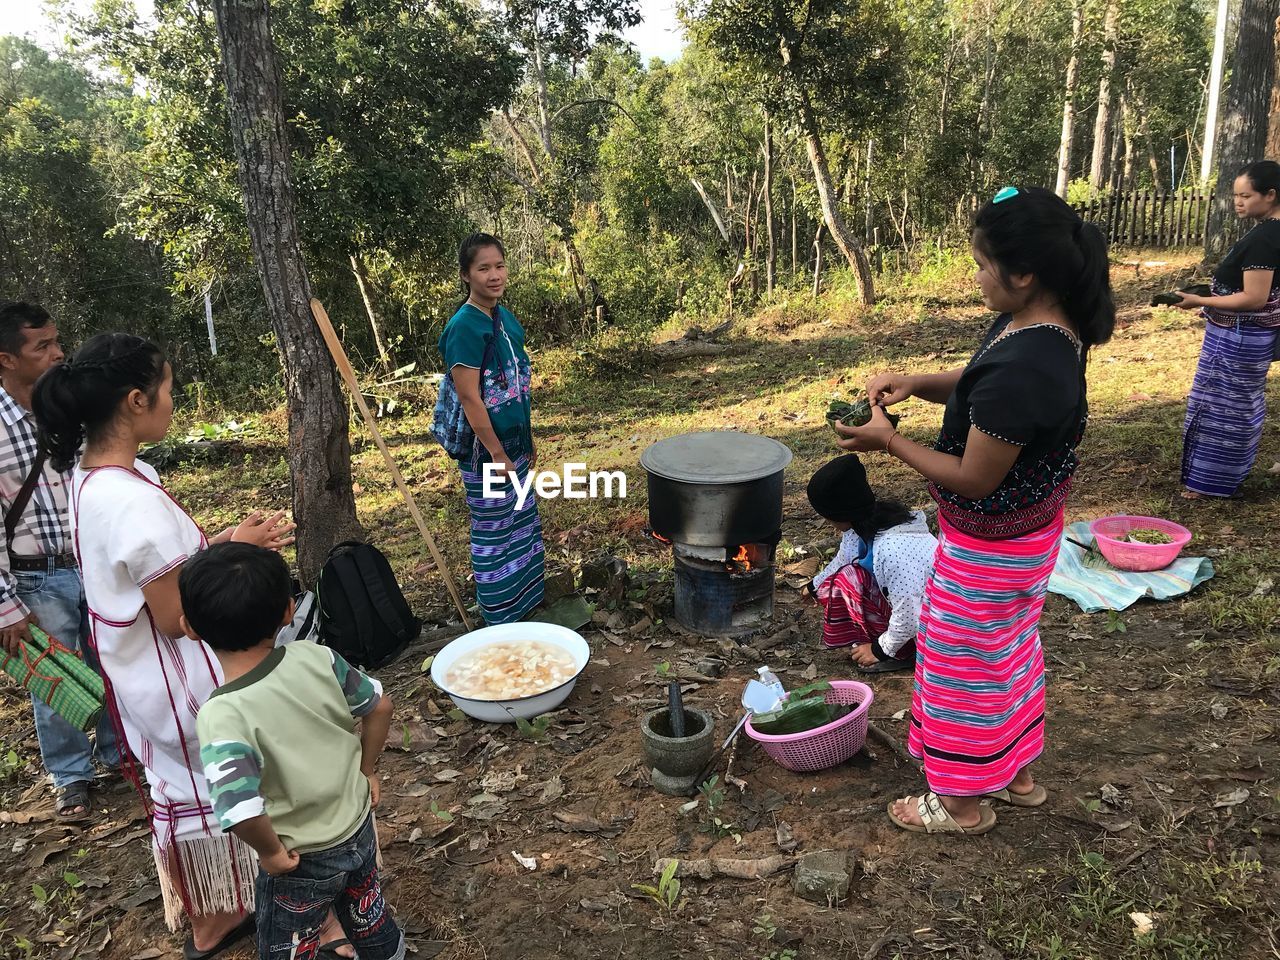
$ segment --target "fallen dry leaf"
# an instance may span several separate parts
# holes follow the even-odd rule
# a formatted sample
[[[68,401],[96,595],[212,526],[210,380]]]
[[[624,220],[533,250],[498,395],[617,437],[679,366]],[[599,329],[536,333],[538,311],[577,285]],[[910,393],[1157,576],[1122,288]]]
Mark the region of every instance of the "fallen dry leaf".
[[[1215,800],[1213,804],[1214,808],[1224,808],[1237,806],[1247,801],[1250,795],[1249,789],[1241,787],[1228,793],[1220,794]]]

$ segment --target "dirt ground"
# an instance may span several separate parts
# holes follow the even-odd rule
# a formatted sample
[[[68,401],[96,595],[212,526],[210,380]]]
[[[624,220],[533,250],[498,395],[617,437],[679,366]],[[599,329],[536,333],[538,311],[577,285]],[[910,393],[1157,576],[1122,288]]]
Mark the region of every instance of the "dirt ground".
[[[876,740],[848,763],[818,774],[790,774],[743,740],[731,767],[692,811],[648,786],[639,733],[641,716],[662,703],[669,678],[680,678],[688,703],[711,710],[721,740],[735,722],[742,683],[766,662],[792,687],[809,677],[853,677],[846,654],[819,649],[819,613],[780,579],[773,622],[741,643],[690,638],[671,628],[669,558],[645,533],[643,501],[628,502],[622,514],[573,514],[562,504],[546,512],[551,568],[568,571],[601,549],[628,560],[630,575],[621,601],[600,607],[588,631],[593,660],[542,737],[461,718],[420,669],[428,650],[419,645],[380,675],[398,705],[387,750],[379,822],[388,894],[417,958],[690,957],[778,960],[813,957],[1280,958],[1280,738],[1280,653],[1275,596],[1277,485],[1266,472],[1276,446],[1273,425],[1245,504],[1186,505],[1174,497],[1179,403],[1195,365],[1195,322],[1137,306],[1183,267],[1176,263],[1121,285],[1128,312],[1118,340],[1094,359],[1095,420],[1068,519],[1145,508],[1191,525],[1220,575],[1183,602],[1139,604],[1119,616],[1085,615],[1062,597],[1050,596],[1041,628],[1048,666],[1047,752],[1035,769],[1051,798],[1040,810],[998,807],[999,827],[981,839],[934,838],[901,833],[884,816],[886,801],[920,788],[917,771]],[[83,829],[56,824],[40,773],[29,709],[8,685],[1,688],[0,827],[0,956],[143,960],[180,955],[180,938],[163,930],[140,805],[119,782],[100,791],[101,818]],[[767,316],[741,334],[749,350],[792,350],[797,358],[768,360],[776,393],[759,398],[761,431],[782,438],[815,341],[832,333],[820,320],[784,324]],[[910,303],[887,322],[894,347],[864,361],[906,358],[960,361],[974,331],[972,304]],[[784,535],[791,563],[802,563],[829,536],[803,501],[803,480],[832,451],[823,428],[810,419],[787,477]],[[635,887],[655,883],[656,861],[783,858],[780,870],[762,879],[684,878],[675,904],[661,903]],[[820,849],[847,852],[851,878],[848,896],[838,903],[811,903],[792,892],[794,859]],[[904,741],[912,680],[901,674],[872,679],[874,724]],[[645,381],[682,404],[700,405],[699,388],[713,377],[703,357]],[[551,430],[590,412],[590,395],[552,384]],[[647,428],[605,424],[591,443],[643,449]],[[420,605],[444,619],[443,589],[401,556],[407,579],[421,580]],[[392,543],[413,537],[398,517],[378,534]],[[725,376],[759,378],[762,352]],[[851,386],[864,372],[853,369],[816,389]],[[921,502],[902,473],[889,484]],[[751,422],[757,408],[742,403],[733,414]],[[465,555],[455,543],[448,554],[465,571]],[[418,471],[426,490],[439,464]],[[244,945],[226,956],[246,960],[253,952]],[[406,422],[399,443],[422,431]]]

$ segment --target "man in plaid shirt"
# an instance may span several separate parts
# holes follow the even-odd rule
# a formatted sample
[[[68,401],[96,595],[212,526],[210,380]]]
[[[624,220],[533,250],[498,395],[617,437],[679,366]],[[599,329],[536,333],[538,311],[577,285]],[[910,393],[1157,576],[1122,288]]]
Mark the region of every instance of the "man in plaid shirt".
[[[67,647],[84,651],[87,661],[97,667],[88,644],[87,606],[74,554],[69,521],[70,471],[61,474],[45,462],[30,499],[14,522],[0,526],[4,549],[0,549],[0,647],[17,656],[23,641],[30,641],[29,624],[36,624]],[[44,372],[64,359],[57,328],[44,308],[24,302],[0,301],[0,514],[6,517],[36,464],[38,450],[36,421],[30,410],[34,384]],[[94,779],[93,748],[87,735],[67,722],[43,702],[33,697],[36,729],[43,763],[58,793],[57,814],[65,820],[85,819],[92,813],[89,788]],[[118,767],[120,760],[111,720],[105,711],[96,731],[96,756],[107,767]],[[13,526],[12,538],[4,527]]]

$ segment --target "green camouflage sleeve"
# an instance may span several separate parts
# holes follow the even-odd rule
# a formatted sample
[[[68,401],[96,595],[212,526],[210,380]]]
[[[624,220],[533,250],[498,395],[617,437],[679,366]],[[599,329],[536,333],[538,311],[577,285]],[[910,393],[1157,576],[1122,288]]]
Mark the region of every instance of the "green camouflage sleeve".
[[[346,700],[352,716],[357,718],[365,716],[376,707],[382,696],[382,688],[380,682],[352,666],[339,654],[328,647],[335,676]]]
[[[240,823],[264,813],[265,805],[260,792],[261,778],[261,764],[258,755],[249,745],[237,741],[213,739],[202,743],[200,754],[205,776],[209,784],[212,804],[221,827],[225,832]]]

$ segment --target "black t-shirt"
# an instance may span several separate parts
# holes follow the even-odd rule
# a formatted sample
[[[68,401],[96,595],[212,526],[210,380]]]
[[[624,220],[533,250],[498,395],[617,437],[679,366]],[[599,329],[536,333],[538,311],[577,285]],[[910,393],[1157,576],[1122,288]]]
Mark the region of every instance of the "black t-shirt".
[[[940,515],[959,531],[986,539],[1005,539],[1034,531],[1051,522],[1060,513],[1078,462],[1075,452],[1088,416],[1083,362],[1073,337],[1061,327],[1046,325],[1023,328],[1000,339],[1012,318],[1005,314],[996,320],[961,376],[945,407],[942,429],[935,446],[940,452],[963,457],[971,427],[1023,448],[997,490],[981,500],[973,500],[930,483],[930,491],[939,504]]]
[[[963,451],[971,425],[993,437],[1022,447],[1017,463],[1037,461],[1050,454],[1075,446],[1083,419],[1087,416],[1087,401],[1081,360],[1075,343],[1064,329],[1052,325],[1034,326],[1013,332],[995,343],[1012,319],[1004,314],[995,321],[960,378],[945,407],[942,436]]]
[[[1267,218],[1259,223],[1234,245],[1218,266],[1213,275],[1215,288],[1225,288],[1225,292],[1240,292],[1244,288],[1243,273],[1252,270],[1263,270],[1280,271],[1280,219]],[[1280,285],[1280,276],[1273,276],[1272,287]]]

